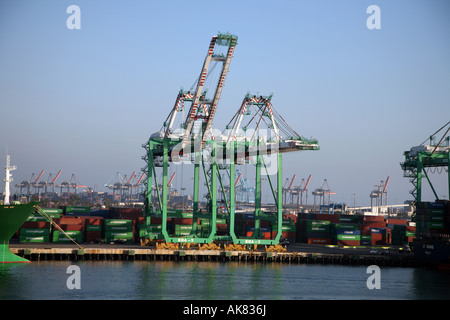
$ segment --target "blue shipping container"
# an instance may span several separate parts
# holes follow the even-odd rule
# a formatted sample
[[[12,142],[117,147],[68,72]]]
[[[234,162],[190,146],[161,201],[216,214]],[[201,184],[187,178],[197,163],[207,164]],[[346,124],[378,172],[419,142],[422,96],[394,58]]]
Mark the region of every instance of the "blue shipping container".
[[[356,230],[342,229],[336,229],[336,234],[343,235],[341,234],[352,235],[360,235],[360,230]]]

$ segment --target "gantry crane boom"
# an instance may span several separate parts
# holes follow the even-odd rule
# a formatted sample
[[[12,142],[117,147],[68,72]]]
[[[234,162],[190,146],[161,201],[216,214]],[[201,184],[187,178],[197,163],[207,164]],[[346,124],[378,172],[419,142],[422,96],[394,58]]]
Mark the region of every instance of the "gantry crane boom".
[[[38,184],[37,183],[44,173],[45,171],[45,169],[43,170],[42,171],[35,181],[34,180],[34,184]]]
[[[287,187],[288,192],[291,188],[296,177],[296,174],[294,174],[293,178],[292,178],[288,188]]]
[[[237,41],[237,36],[226,34],[218,34],[217,36],[213,36],[202,69],[201,73],[197,82],[197,87],[193,95],[193,100],[184,125],[185,127],[185,133],[183,139],[183,146],[187,141],[187,140],[191,135],[194,122],[198,117],[198,111],[201,110],[206,113],[204,117],[205,123],[202,139],[203,143],[206,138],[206,134],[211,128],[213,119],[215,115],[219,99],[224,86],[225,80]],[[211,61],[218,61],[223,63],[220,77],[214,92],[212,100],[205,100],[203,89]],[[225,57],[218,54],[214,54],[215,45],[228,46],[228,51]]]
[[[51,184],[53,185],[59,177],[61,174],[62,170],[60,170],[56,176],[52,181]]]
[[[382,192],[383,194],[386,193],[386,189],[388,185],[390,178],[390,176],[388,176],[384,185],[383,191]]]
[[[303,189],[303,190],[307,190],[307,188],[309,184],[311,179],[311,175],[309,175],[309,177]]]

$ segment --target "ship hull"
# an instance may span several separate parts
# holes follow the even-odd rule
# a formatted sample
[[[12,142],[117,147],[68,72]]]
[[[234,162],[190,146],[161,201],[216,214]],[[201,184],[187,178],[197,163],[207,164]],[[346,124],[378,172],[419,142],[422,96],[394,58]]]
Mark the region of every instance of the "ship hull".
[[[445,240],[423,240],[421,241],[416,241],[412,243],[412,250],[416,258],[420,261],[431,264],[447,264],[450,260],[450,242]]]
[[[31,214],[35,211],[35,206],[39,203],[35,202],[32,202],[27,204],[9,205],[0,205],[0,263],[18,263],[29,262],[29,261],[12,253],[9,248],[9,241],[14,234]]]

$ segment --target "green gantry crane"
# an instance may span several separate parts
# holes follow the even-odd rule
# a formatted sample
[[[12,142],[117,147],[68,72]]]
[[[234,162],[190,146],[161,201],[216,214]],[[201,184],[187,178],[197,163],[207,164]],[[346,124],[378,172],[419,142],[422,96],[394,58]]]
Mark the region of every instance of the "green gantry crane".
[[[185,243],[210,243],[214,240],[227,240],[239,244],[278,244],[282,231],[282,182],[281,153],[302,150],[319,150],[317,140],[303,138],[290,128],[283,119],[271,106],[271,96],[267,97],[246,95],[240,108],[223,133],[212,131],[212,123],[237,42],[237,36],[220,33],[212,38],[199,78],[189,91],[179,90],[174,106],[159,132],[152,134],[147,143],[142,146],[147,150],[143,158],[148,166],[142,170],[147,173],[145,200],[145,209],[147,232],[148,238],[152,234],[150,226],[151,217],[160,217],[162,222],[160,235],[166,242]],[[251,238],[236,236],[235,229],[236,204],[235,199],[236,176],[235,165],[254,164],[256,168],[255,205],[255,230]],[[188,163],[194,165],[194,177],[192,213],[181,210],[168,209],[168,171],[169,163]],[[276,212],[261,212],[261,174],[263,166],[267,175],[277,208]],[[181,236],[175,232],[168,231],[168,219],[177,217],[194,218],[189,233]],[[260,239],[259,222],[263,219],[272,221],[277,227],[277,235],[269,239]],[[205,210],[199,207],[200,172],[202,171],[207,191],[207,205]],[[216,224],[219,218],[228,220],[228,235],[222,236],[217,235]],[[227,213],[218,214],[218,184],[220,184]],[[188,109],[184,105],[191,103],[186,117],[179,127],[175,126],[176,119]],[[223,185],[220,170],[226,170],[230,180],[229,187]],[[156,167],[162,167],[162,187],[158,186],[156,175]],[[246,126],[242,123],[252,107],[255,113]],[[207,229],[197,225],[198,218],[208,220]],[[157,202],[152,204],[152,193],[153,183],[157,192]],[[276,173],[277,177],[276,189],[272,184],[270,175]],[[276,160],[267,165],[268,156],[274,156]],[[213,74],[218,75],[218,79],[211,80]],[[255,124],[255,128],[249,129],[249,124]],[[220,69],[217,74],[217,65]]]
[[[448,135],[450,130],[450,121],[447,123],[418,146],[413,147],[408,151],[404,152],[405,161],[401,163],[401,166],[404,171],[404,176],[409,178],[414,188],[410,192],[413,196],[416,203],[422,202],[422,179],[424,175],[426,178],[436,199],[439,200],[439,197],[427,173],[427,169],[441,167],[446,168],[448,173],[448,199],[450,199],[450,148],[449,144],[450,136]],[[446,129],[446,130],[443,136],[437,142],[436,140],[437,134]],[[429,140],[428,144],[425,143]]]

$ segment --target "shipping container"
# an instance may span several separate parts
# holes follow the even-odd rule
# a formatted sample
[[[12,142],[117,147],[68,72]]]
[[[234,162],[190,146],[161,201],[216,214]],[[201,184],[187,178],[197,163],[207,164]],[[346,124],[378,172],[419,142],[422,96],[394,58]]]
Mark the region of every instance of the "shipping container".
[[[34,229],[28,228],[21,228],[19,231],[19,237],[24,236],[49,236],[50,234],[50,229],[48,228],[32,228]]]
[[[361,240],[360,235],[352,235],[342,234],[338,234],[337,236],[336,234],[336,239],[339,240],[346,240],[359,241]]]
[[[51,224],[49,223],[51,222],[37,221],[25,221],[21,227],[21,228],[30,229],[50,229]]]
[[[336,229],[335,232],[336,235],[341,235],[345,234],[350,235],[361,235],[360,230],[341,229]]]
[[[351,223],[337,223],[332,225],[332,227],[335,229],[343,229],[358,230],[359,228],[359,224]]]
[[[53,230],[52,242],[59,243],[65,243],[72,242],[72,240],[63,233],[57,230],[55,230],[54,232]],[[68,235],[77,242],[80,243],[84,241],[83,231],[66,231],[67,236]]]
[[[100,231],[86,231],[85,234],[85,242],[93,242],[100,241],[103,239],[102,236],[102,232]]]
[[[90,225],[86,225],[86,231],[102,231],[102,227],[101,225],[97,225],[89,224]]]
[[[67,206],[63,208],[65,214],[66,213],[89,213],[91,212],[91,208],[90,207],[72,206]]]
[[[19,236],[19,242],[33,242],[37,243],[50,242],[50,236],[44,236],[22,235],[24,236]]]
[[[65,231],[81,231],[85,230],[85,229],[83,224],[62,224],[58,226]]]
[[[105,227],[114,226],[132,226],[132,220],[128,219],[105,219],[104,221],[104,225]]]
[[[336,243],[337,245],[342,246],[358,246],[360,245],[360,241],[358,240],[338,240]]]
[[[357,215],[339,215],[338,220],[339,222],[352,223],[358,223],[359,221],[359,216]]]

